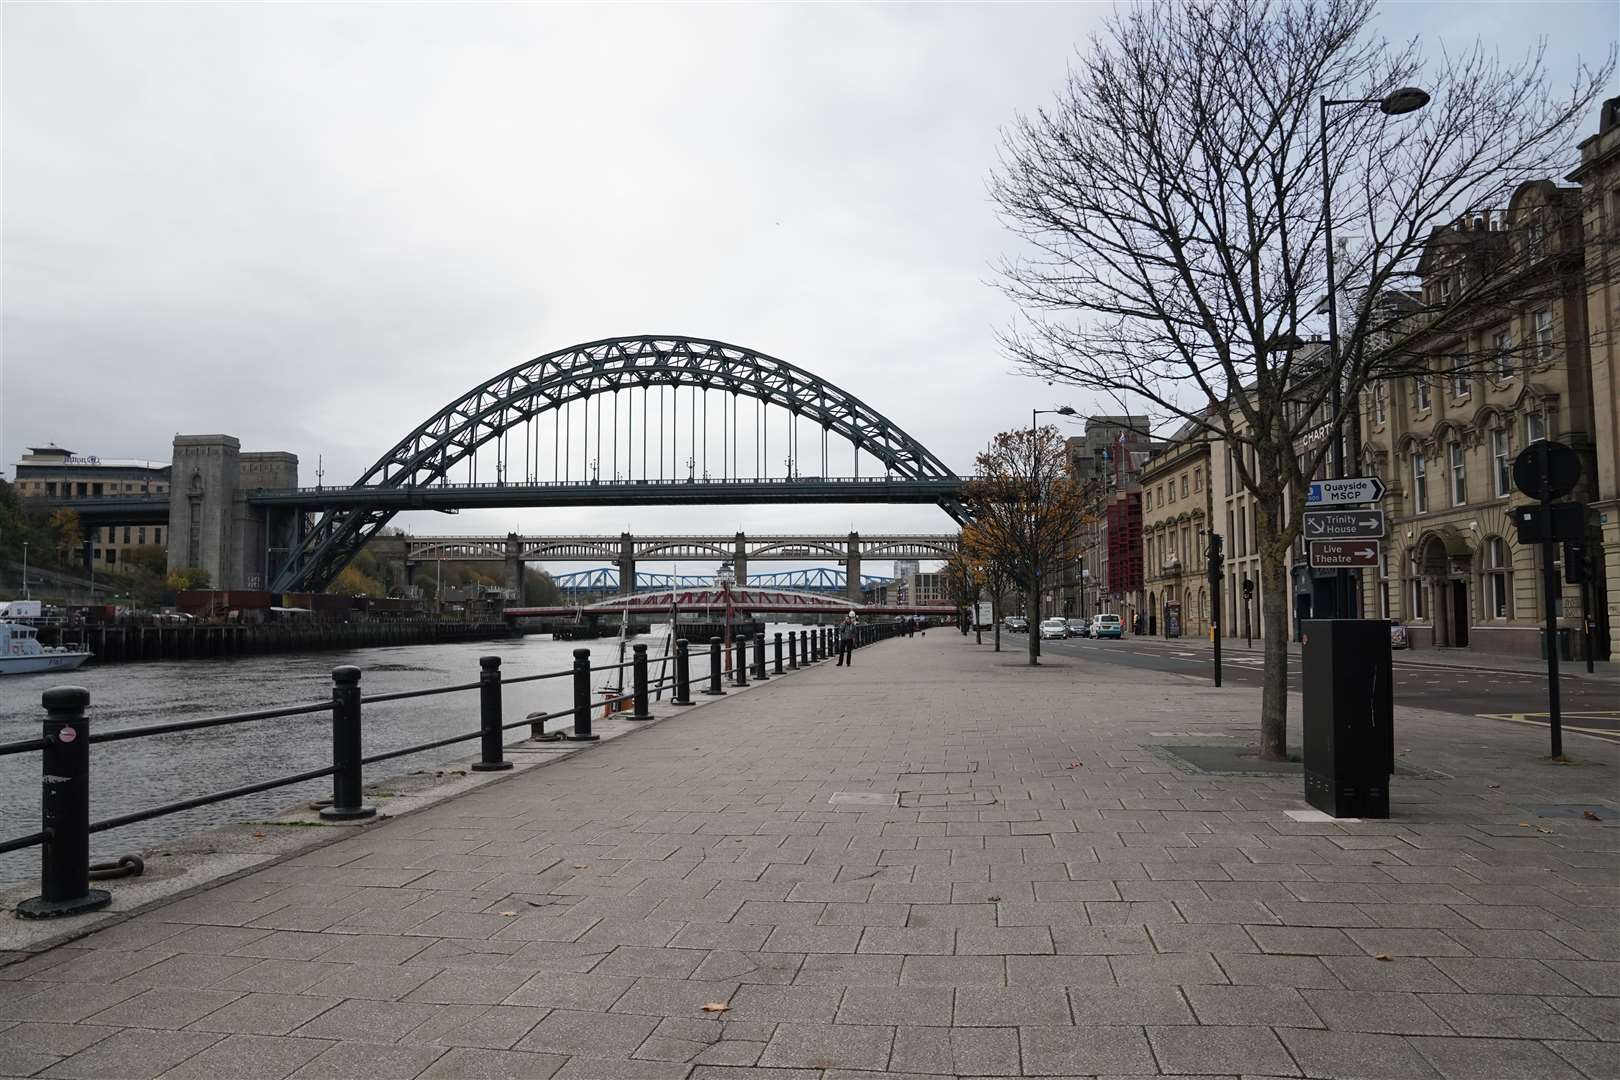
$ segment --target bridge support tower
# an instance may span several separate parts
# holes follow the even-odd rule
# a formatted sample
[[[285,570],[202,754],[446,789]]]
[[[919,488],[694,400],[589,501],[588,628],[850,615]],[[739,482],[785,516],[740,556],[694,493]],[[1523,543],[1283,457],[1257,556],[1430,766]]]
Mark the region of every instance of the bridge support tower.
[[[739,588],[747,584],[747,552],[746,537],[744,533],[739,531],[735,537],[733,561],[734,565],[735,583]]]
[[[210,589],[265,589],[277,557],[296,543],[292,515],[273,516],[248,504],[247,494],[255,489],[297,488],[297,455],[285,452],[241,452],[238,439],[225,434],[177,435],[172,444],[168,538],[168,566],[169,570],[203,569],[208,575]]]
[[[509,533],[506,538],[504,549],[505,575],[506,587],[512,591],[513,603],[521,605],[525,602],[524,589],[524,563],[522,557],[522,541],[517,533]]]
[[[849,534],[846,561],[846,597],[854,604],[861,604],[864,598],[861,583],[861,559],[858,532],[853,531]]]
[[[618,595],[626,595],[636,592],[636,565],[634,539],[630,532],[622,532],[620,538],[620,550],[617,565],[619,583]]]

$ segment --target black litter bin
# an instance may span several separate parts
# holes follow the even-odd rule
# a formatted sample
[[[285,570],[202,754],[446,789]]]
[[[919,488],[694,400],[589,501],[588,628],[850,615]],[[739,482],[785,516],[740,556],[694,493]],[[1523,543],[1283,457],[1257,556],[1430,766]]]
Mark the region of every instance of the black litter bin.
[[[1388,780],[1393,770],[1393,748],[1390,627],[1388,620],[1307,620],[1302,623],[1302,663],[1304,782],[1307,802],[1335,817],[1387,818],[1389,814]]]

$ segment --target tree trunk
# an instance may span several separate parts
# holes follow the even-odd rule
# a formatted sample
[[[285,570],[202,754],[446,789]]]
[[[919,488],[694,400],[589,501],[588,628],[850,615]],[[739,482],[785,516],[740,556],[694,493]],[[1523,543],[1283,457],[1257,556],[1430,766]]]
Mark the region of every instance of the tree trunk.
[[[998,653],[1001,651],[1001,625],[1002,621],[1001,614],[1000,594],[999,589],[992,598],[992,604],[994,651]]]
[[[1032,567],[1029,576],[1031,586],[1026,593],[1026,611],[1028,638],[1028,664],[1033,667],[1039,664],[1040,647],[1039,634],[1040,608],[1039,578]]]
[[[1263,760],[1287,760],[1287,691],[1290,587],[1287,544],[1279,539],[1282,529],[1282,492],[1270,492],[1255,500],[1257,533],[1261,554],[1261,617],[1264,652],[1260,755]]]

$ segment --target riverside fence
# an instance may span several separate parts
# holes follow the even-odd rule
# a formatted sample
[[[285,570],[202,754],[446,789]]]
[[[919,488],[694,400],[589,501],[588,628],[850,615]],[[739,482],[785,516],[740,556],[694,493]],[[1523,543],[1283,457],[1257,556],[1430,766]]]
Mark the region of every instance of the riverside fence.
[[[89,691],[75,686],[54,687],[43,692],[44,721],[41,737],[0,744],[0,757],[37,752],[41,755],[41,828],[36,832],[0,841],[0,854],[38,846],[41,851],[41,894],[18,905],[16,916],[27,919],[56,918],[97,910],[111,903],[109,891],[89,887],[92,878],[141,873],[142,861],[133,855],[92,867],[89,836],[163,816],[330,776],[334,797],[318,813],[326,821],[355,821],[375,816],[376,809],[364,801],[364,767],[476,739],[481,745],[474,771],[501,771],[513,767],[504,757],[505,732],[528,726],[531,736],[590,742],[600,738],[592,731],[592,711],[598,707],[632,721],[652,720],[651,700],[668,688],[672,706],[692,706],[691,650],[686,638],[674,642],[673,669],[651,679],[646,644],[635,643],[630,661],[592,666],[589,648],[574,649],[572,666],[558,671],[512,676],[502,671],[500,656],[482,656],[476,682],[366,696],[361,691],[362,669],[347,665],[333,668],[330,700],[92,733]],[[332,751],[329,765],[175,801],[95,821],[89,819],[91,745],[288,717],[329,714]],[[366,707],[415,698],[477,692],[479,725],[475,730],[370,755],[364,752],[363,719]],[[840,629],[822,627],[791,632],[739,637],[729,680],[738,688],[830,659],[840,648]],[[509,685],[563,678],[572,679],[572,703],[566,708],[507,721],[503,711],[502,688]],[[705,695],[724,695],[723,640],[715,636],[708,641],[709,668]],[[906,632],[896,623],[854,626],[852,650]],[[592,676],[617,671],[619,684],[606,698],[593,700]],[[545,722],[570,717],[567,731],[546,737]],[[623,687],[625,671],[630,673],[630,689]]]

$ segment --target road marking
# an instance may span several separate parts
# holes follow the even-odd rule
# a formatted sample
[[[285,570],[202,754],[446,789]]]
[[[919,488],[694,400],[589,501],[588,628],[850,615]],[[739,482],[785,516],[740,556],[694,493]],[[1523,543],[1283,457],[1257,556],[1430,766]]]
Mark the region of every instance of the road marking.
[[[1550,727],[1550,713],[1512,713],[1510,714],[1474,714],[1480,718],[1490,719],[1532,726]],[[1611,742],[1620,742],[1620,731],[1582,727],[1561,723],[1561,732],[1581,734]],[[1574,713],[1564,714],[1579,718],[1602,719],[1620,718],[1620,713],[1612,712],[1600,713]]]

